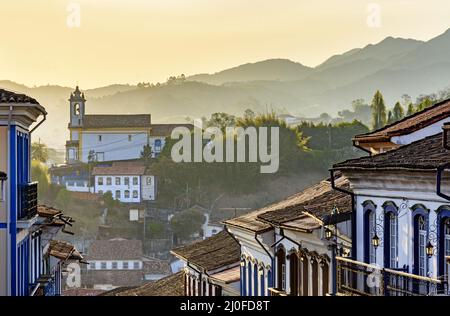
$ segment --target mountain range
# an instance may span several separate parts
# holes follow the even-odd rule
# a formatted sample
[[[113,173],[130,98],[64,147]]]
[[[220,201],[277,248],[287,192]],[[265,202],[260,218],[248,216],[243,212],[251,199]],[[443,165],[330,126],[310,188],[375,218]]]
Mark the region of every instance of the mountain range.
[[[151,113],[153,122],[184,122],[185,117],[194,117],[208,116],[212,113],[221,111],[233,114],[241,114],[248,108],[261,112],[273,109],[282,109],[296,115],[307,116],[316,116],[324,112],[334,115],[340,110],[349,108],[352,100],[362,98],[369,102],[377,89],[381,91],[389,108],[405,93],[414,98],[422,94],[432,93],[450,86],[450,30],[428,41],[388,37],[377,44],[370,44],[362,48],[356,48],[342,54],[333,56],[314,68],[305,66],[300,63],[285,59],[271,59],[242,65],[212,74],[197,74],[170,83],[145,86],[118,84],[84,91],[87,99],[87,113]],[[39,128],[36,135],[53,147],[64,151],[64,143],[67,138],[67,125],[69,113],[68,98],[74,88],[51,85],[35,87],[30,87],[6,80],[2,80],[0,87],[28,94],[37,99],[46,107],[49,113],[48,122]]]

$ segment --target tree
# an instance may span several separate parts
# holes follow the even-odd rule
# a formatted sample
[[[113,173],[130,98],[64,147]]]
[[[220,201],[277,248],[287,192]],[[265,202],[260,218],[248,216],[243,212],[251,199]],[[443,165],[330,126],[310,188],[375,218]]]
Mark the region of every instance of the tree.
[[[65,189],[61,189],[58,193],[55,200],[56,205],[61,208],[65,209],[70,204],[71,200],[71,196],[69,191]]]
[[[171,218],[170,223],[172,229],[175,234],[179,238],[183,240],[188,238],[195,233],[200,231],[201,227],[205,221],[205,217],[202,212],[194,209],[188,209],[178,213]]]
[[[163,236],[164,232],[164,226],[162,223],[155,221],[150,221],[147,225],[147,233],[149,238],[152,239],[160,238]]]
[[[246,109],[244,113],[244,119],[248,119],[250,120],[254,119],[256,115],[255,115],[254,111],[250,109]]]
[[[214,113],[212,114],[210,119],[206,123],[207,127],[217,127],[224,131],[226,127],[230,126],[234,126],[236,123],[236,117],[233,115],[228,114],[223,112],[217,112],[219,113]]]
[[[415,113],[415,109],[413,103],[409,103],[407,110],[406,116],[409,116]]]
[[[41,162],[37,160],[33,160],[31,163],[31,171],[32,181],[38,182],[38,193],[40,197],[43,197],[48,191],[50,184],[47,167]]]
[[[383,97],[380,91],[378,89],[373,98],[371,106],[372,112],[372,126],[374,130],[379,129],[385,126],[387,121],[386,114],[386,109]]]
[[[389,109],[388,114],[387,124],[391,124],[395,122],[393,117],[392,110],[391,112]]]
[[[393,118],[394,122],[401,120],[404,116],[404,112],[403,108],[400,103],[401,102],[397,102],[394,107],[393,110]]]
[[[44,144],[39,142],[33,142],[31,146],[31,149],[32,159],[35,160],[45,163],[47,162],[48,158],[48,149],[47,145]]]
[[[88,154],[88,162],[91,163],[95,162],[96,158],[96,155],[94,150],[90,150]]]
[[[148,144],[146,145],[144,145],[143,149],[140,153],[140,157],[144,162],[148,163],[152,158],[152,154],[153,154],[151,146]]]

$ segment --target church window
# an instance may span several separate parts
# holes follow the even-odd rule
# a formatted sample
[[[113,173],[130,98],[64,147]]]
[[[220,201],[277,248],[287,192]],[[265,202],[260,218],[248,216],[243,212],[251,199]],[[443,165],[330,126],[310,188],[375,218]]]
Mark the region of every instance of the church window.
[[[74,103],[74,115],[78,116],[79,114],[80,116],[80,106],[77,102],[75,105]]]

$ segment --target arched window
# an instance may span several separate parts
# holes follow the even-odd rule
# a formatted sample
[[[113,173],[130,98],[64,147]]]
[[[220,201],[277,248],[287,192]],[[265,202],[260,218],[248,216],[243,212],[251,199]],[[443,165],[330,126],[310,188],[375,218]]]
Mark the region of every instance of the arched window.
[[[253,290],[253,296],[258,296],[258,270],[256,262],[255,262],[253,266],[253,279],[254,283]]]
[[[398,268],[398,209],[393,202],[386,202],[383,204],[384,214],[384,264],[385,268]]]
[[[322,295],[324,296],[328,294],[329,292],[329,265],[327,261],[326,260],[322,260],[321,264],[322,268]]]
[[[277,289],[281,290],[285,290],[286,288],[286,255],[285,251],[283,247],[280,247],[277,252]]]
[[[308,296],[309,294],[309,263],[308,259],[306,255],[304,255],[301,257],[302,265],[302,271],[301,275],[302,287],[302,296]]]
[[[260,266],[258,272],[259,272],[260,286],[260,296],[265,296],[265,279],[264,266]]]
[[[370,264],[372,263],[376,263],[376,249],[372,243],[372,239],[376,232],[376,208],[375,204],[371,201],[367,201],[363,203],[364,209],[364,258],[365,262]]]
[[[202,294],[203,296],[207,296],[207,284],[206,280],[203,280],[202,283]],[[211,293],[208,294],[211,296]]]
[[[290,294],[294,296],[298,296],[298,266],[299,268],[298,261],[298,257],[296,253],[292,252],[289,256],[289,264],[290,270],[289,268],[290,278]]]
[[[247,277],[246,268],[246,263],[244,258],[242,258],[241,261],[241,294],[242,296],[246,296],[247,294],[246,289],[246,275]]]
[[[429,210],[421,205],[416,205],[412,207],[413,211],[413,229],[414,243],[414,258],[413,273],[422,276],[427,276],[427,260],[426,249],[428,234],[428,216]]]
[[[446,257],[450,256],[450,206],[441,207],[438,211],[438,235],[439,239],[438,254],[438,276],[442,277],[443,276],[448,276],[449,272],[448,269],[448,265],[446,262]]]
[[[272,270],[269,268],[267,272],[268,278],[267,276],[268,282],[268,287],[273,287],[273,283],[274,285],[273,281]]]
[[[312,276],[312,296],[318,296],[319,294],[319,267],[317,259],[314,256],[311,260]]]
[[[247,264],[248,282],[248,290],[247,294],[248,296],[252,296],[252,264],[250,260],[249,260]]]
[[[155,142],[155,152],[160,152],[162,148],[162,141],[160,139],[156,139]]]

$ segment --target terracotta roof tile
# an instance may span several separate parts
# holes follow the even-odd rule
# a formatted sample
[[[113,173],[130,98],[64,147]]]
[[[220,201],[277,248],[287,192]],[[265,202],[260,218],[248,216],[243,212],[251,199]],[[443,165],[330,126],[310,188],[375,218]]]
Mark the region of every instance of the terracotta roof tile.
[[[206,270],[212,270],[231,264],[239,262],[240,258],[240,246],[227,231],[222,231],[209,238],[184,247],[176,248],[171,251],[174,255],[181,258]]]
[[[434,170],[441,165],[450,162],[450,151],[444,148],[442,142],[442,133],[440,133],[398,148],[388,152],[377,155],[348,160],[334,165],[333,169],[337,170],[352,169],[411,169]]]
[[[388,141],[393,136],[408,134],[423,128],[437,122],[450,116],[450,99],[438,103],[423,110],[394,123],[372,132],[355,136],[354,141],[364,142],[379,141]]]
[[[33,98],[29,97],[24,94],[17,93],[10,91],[2,89],[0,89],[0,103],[24,103],[39,104],[38,101]]]
[[[65,241],[51,240],[50,245],[48,249],[48,253],[51,257],[52,256],[61,260],[76,260],[80,261],[83,260],[83,257],[73,245]]]
[[[309,231],[320,227],[320,222],[326,215],[330,215],[331,211],[335,206],[339,209],[341,213],[351,211],[351,199],[348,195],[333,189],[329,181],[324,180],[287,199],[289,202],[284,205],[279,205],[275,210],[271,210],[262,214],[258,215],[258,219],[277,225],[289,223],[293,228],[296,227],[303,230]],[[336,186],[348,189],[349,185],[348,179],[341,177],[336,180]]]
[[[118,289],[101,294],[101,296],[184,296],[184,271],[177,272],[179,273],[168,276],[156,281],[152,281],[148,282],[141,286],[128,289],[120,290]]]
[[[130,240],[119,238],[114,239],[106,240],[94,240],[91,244],[88,251],[88,260],[141,260],[143,256],[142,245],[142,241],[138,240]]]
[[[94,167],[92,171],[92,175],[145,175],[146,167],[140,162],[134,161],[136,162],[114,162],[109,165],[98,165]]]
[[[139,286],[143,284],[143,280],[144,276],[142,270],[87,270],[82,272],[82,284],[88,286],[93,286],[97,284],[106,284],[118,287],[129,286]]]
[[[147,114],[131,114],[125,115],[85,115],[83,119],[83,127],[86,128],[146,128],[150,128],[151,124],[151,115]]]
[[[193,129],[193,125],[191,124],[152,124],[151,127],[151,135],[154,136],[165,136],[167,137],[171,135],[173,129],[177,127],[186,127],[191,130]]]

